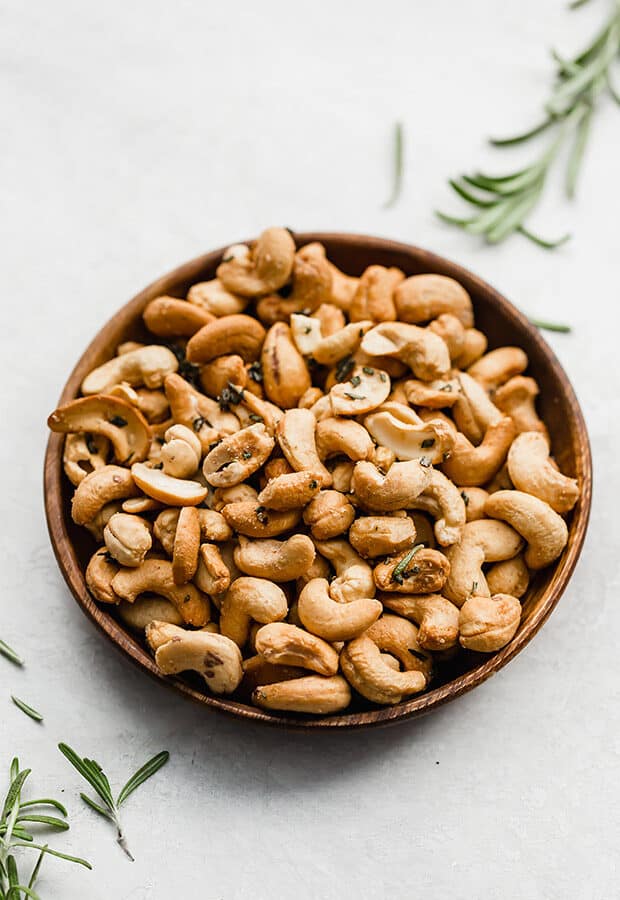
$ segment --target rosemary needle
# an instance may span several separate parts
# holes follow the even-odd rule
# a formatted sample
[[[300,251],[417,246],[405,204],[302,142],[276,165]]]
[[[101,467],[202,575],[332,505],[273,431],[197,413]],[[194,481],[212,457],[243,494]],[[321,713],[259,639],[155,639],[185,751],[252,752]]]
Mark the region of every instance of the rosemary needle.
[[[529,317],[529,322],[539,329],[561,333],[570,333],[572,330],[571,326],[566,324],[550,322]]]
[[[401,122],[396,122],[394,129],[394,142],[393,153],[394,153],[392,190],[390,196],[384,205],[384,208],[389,208],[395,205],[400,195],[402,187],[404,164],[404,130]]]
[[[0,655],[2,655],[18,666],[24,666],[24,661],[10,646],[0,639]]]
[[[23,712],[32,719],[38,722],[43,722],[43,715],[22,700],[11,694],[11,699],[16,706]]]

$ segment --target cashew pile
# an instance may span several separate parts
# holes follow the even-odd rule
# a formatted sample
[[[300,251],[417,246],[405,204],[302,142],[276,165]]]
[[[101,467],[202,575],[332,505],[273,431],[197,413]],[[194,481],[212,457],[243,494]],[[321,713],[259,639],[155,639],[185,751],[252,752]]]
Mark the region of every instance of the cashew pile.
[[[121,343],[116,356],[85,376],[80,397],[51,413],[48,425],[65,435],[64,470],[74,487],[73,520],[88,529],[98,545],[86,569],[86,581],[95,601],[113,606],[127,627],[143,634],[162,674],[194,672],[214,694],[231,695],[265,709],[325,715],[347,709],[356,694],[374,704],[395,704],[427,689],[442,664],[463,652],[493,653],[511,641],[521,621],[521,603],[534,573],[556,561],[568,541],[565,517],[580,496],[577,482],[560,471],[551,453],[548,431],[536,411],[537,382],[525,374],[529,359],[518,346],[488,350],[485,335],[475,328],[471,298],[456,280],[431,273],[407,277],[401,270],[371,264],[358,279],[339,271],[317,242],[298,248],[288,230],[270,227],[251,246],[235,245],[226,252],[213,279],[192,285],[186,298],[159,296],[144,309],[146,343]]]

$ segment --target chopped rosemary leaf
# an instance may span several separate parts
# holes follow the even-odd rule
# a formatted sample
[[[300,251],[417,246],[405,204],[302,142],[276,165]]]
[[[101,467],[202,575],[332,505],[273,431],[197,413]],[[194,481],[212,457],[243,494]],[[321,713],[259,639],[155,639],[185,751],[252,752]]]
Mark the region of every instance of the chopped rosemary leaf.
[[[419,543],[412,548],[395,567],[392,573],[391,580],[402,585],[407,575],[407,567],[415,555],[424,547],[424,543]]]
[[[569,325],[560,323],[555,323],[537,319],[529,317],[529,322],[541,330],[546,330],[561,333],[571,333],[573,328]]]
[[[358,387],[361,383],[361,377],[357,375],[350,377],[350,382],[353,387]]]
[[[371,376],[375,374],[375,372],[374,368],[367,366],[363,366],[362,369],[363,373],[367,375]]]
[[[262,367],[260,361],[255,361],[249,366],[248,370],[248,374],[249,378],[257,383],[261,383],[263,380],[263,376]]]
[[[266,511],[266,507],[260,506],[255,509],[257,520],[262,524],[268,524],[268,516]]]
[[[381,371],[377,374],[379,374],[379,378],[381,382],[385,383],[387,379],[386,380],[386,376],[384,372]]]
[[[252,452],[249,450],[244,450],[242,453],[242,457],[244,460],[248,460],[252,458]]]
[[[199,432],[207,422],[205,418],[200,415],[193,420],[192,424],[194,432]]]
[[[336,366],[335,375],[336,381],[340,383],[346,381],[349,377],[355,366],[353,358],[349,355],[339,361]]]
[[[128,425],[127,420],[120,416],[116,415],[109,419],[109,423],[117,427],[124,427]]]
[[[393,151],[394,157],[393,165],[392,188],[390,195],[383,208],[391,208],[396,202],[400,194],[402,186],[404,166],[404,156],[403,152],[404,138],[404,132],[402,123],[398,120],[395,124],[393,137],[394,143]]]
[[[469,503],[470,498],[469,497],[465,492],[466,491],[461,491],[461,496],[464,502],[464,505],[467,507]]]
[[[95,456],[98,452],[98,449],[91,435],[86,435],[86,445],[89,453]]]
[[[35,721],[39,722],[43,722],[43,715],[20,699],[13,695],[11,695],[11,699],[16,706],[25,714]]]
[[[346,397],[352,400],[362,400],[366,399],[364,395],[357,395],[350,392],[345,391],[344,394]]]
[[[23,666],[24,662],[22,658],[5,642],[0,639],[0,654],[16,665]]]
[[[422,441],[421,446],[422,449],[427,449],[433,447],[435,443],[435,439],[433,438],[429,438]]]
[[[448,383],[439,388],[440,391],[448,393],[448,392],[452,392],[453,388],[451,384]]]
[[[250,421],[257,423],[263,423],[264,421],[263,417],[257,414],[253,413],[251,413],[248,417]]]
[[[431,466],[432,462],[430,458],[422,456],[419,460],[419,464],[423,467],[427,468]]]
[[[229,381],[227,386],[223,388],[218,399],[219,408],[223,411],[228,411],[231,405],[237,405],[242,402],[244,394],[243,389],[239,390]]]

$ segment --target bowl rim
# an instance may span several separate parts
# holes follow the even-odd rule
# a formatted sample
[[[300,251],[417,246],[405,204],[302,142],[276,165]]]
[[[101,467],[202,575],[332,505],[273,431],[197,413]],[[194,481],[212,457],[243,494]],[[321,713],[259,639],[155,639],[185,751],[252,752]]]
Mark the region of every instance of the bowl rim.
[[[511,322],[526,330],[563,389],[575,427],[582,490],[569,531],[571,540],[555,567],[553,584],[548,585],[538,607],[510,643],[481,664],[439,687],[395,705],[366,711],[316,717],[284,717],[237,701],[200,692],[181,678],[162,675],[145,649],[125,632],[112,616],[96,604],[90,595],[67,528],[62,500],[62,434],[51,433],[47,443],[44,465],[44,504],[49,535],[57,562],[66,583],[82,611],[125,657],[160,683],[203,706],[234,717],[293,730],[315,731],[383,726],[423,715],[468,692],[499,671],[525,647],[545,622],[559,601],[574,570],[582,548],[590,515],[592,492],[592,458],[585,420],[574,390],[559,361],[536,327],[502,294],[474,273],[444,257],[411,244],[355,233],[327,232],[294,232],[297,246],[316,241],[352,246],[363,244],[371,258],[373,250],[411,255],[431,272],[441,271],[498,304]],[[62,390],[58,405],[74,399],[82,379],[81,367],[102,341],[116,330],[118,316],[134,319],[147,301],[161,292],[166,283],[190,279],[199,271],[216,262],[227,247],[221,247],[192,259],[171,270],[147,286],[116,311],[89,343],[74,366]]]

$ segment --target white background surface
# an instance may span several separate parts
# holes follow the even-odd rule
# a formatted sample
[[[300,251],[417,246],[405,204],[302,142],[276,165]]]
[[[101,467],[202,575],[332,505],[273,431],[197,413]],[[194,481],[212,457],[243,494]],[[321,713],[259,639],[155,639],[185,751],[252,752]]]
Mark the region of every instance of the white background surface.
[[[574,242],[551,255],[518,238],[491,249],[433,219],[434,206],[460,208],[446,190],[445,177],[488,160],[496,172],[511,168],[515,154],[486,151],[482,138],[532,123],[549,81],[548,47],[576,48],[596,28],[607,4],[602,0],[571,14],[560,0],[357,2],[165,3],[3,0],[1,37],[3,133],[1,350],[2,369],[0,634],[28,659],[22,672],[0,659],[0,764],[5,770],[14,751],[33,769],[32,788],[40,793],[64,791],[74,827],[55,844],[90,858],[94,872],[47,860],[39,888],[44,898],[101,900],[355,898],[607,900],[618,895],[618,487],[618,156],[620,116],[610,103],[597,119],[576,203],[565,205],[553,184],[535,222],[548,235],[574,229]],[[278,222],[299,229],[351,230],[388,236],[432,248],[478,271],[529,313],[572,322],[574,335],[548,337],[575,384],[589,424],[597,476],[595,504],[584,556],[560,606],[532,644],[491,682],[424,720],[378,732],[329,735],[286,734],[225,720],[182,702],[135,671],[103,641],[72,601],[53,560],[43,519],[41,477],[47,417],[81,348],[114,311],[141,287],[183,260]],[[167,747],[172,755],[168,767],[128,802],[124,819],[137,862],[125,860],[108,825],[80,804],[80,780],[54,748],[60,739],[101,760],[116,786],[152,753]],[[407,136],[406,183],[401,203],[391,212],[380,208],[389,190],[394,119],[404,120]],[[37,726],[9,703],[11,691],[45,712],[45,725]]]

